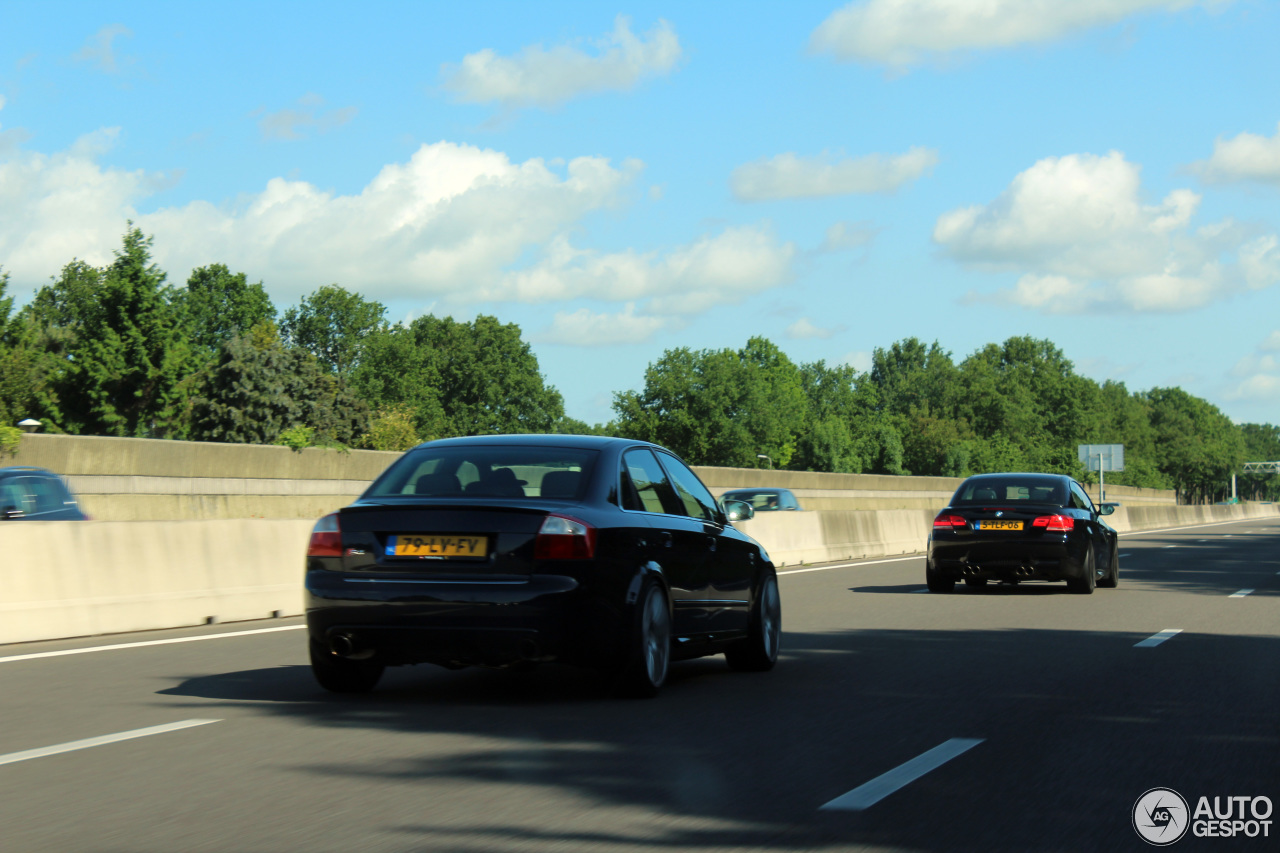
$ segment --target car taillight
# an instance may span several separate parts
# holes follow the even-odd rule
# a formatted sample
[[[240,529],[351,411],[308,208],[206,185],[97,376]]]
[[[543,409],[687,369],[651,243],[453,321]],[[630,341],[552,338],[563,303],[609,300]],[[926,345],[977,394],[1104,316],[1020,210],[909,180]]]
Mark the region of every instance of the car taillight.
[[[934,519],[933,526],[936,529],[953,529],[966,527],[967,521],[962,517],[957,515],[945,514],[940,514]]]
[[[341,533],[338,513],[332,513],[319,519],[312,531],[307,553],[307,557],[332,556],[342,556]]]
[[[1074,526],[1074,518],[1064,515],[1057,514],[1053,515],[1036,517],[1032,522],[1032,527],[1042,527],[1049,531],[1055,531],[1064,532],[1073,530]]]
[[[534,556],[535,560],[562,560],[593,559],[597,532],[596,527],[569,516],[552,514],[546,517],[535,539]]]

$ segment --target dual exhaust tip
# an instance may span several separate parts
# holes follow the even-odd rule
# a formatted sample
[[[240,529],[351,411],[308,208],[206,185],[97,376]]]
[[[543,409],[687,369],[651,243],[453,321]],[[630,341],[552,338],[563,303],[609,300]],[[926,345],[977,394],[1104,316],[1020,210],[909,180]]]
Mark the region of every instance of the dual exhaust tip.
[[[966,565],[961,569],[963,576],[968,577],[978,577],[982,575],[983,571],[981,567],[974,565]],[[1035,572],[1034,567],[1030,565],[1022,565],[1015,568],[1013,574],[1018,577],[1023,578],[1032,576]]]

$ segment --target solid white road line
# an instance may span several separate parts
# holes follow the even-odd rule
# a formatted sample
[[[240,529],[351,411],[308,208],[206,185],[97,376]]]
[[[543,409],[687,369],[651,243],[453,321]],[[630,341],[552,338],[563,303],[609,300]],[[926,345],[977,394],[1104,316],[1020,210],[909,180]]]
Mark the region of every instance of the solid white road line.
[[[1228,596],[1230,598],[1241,598],[1246,597],[1255,591],[1254,589],[1242,589]]]
[[[40,748],[0,755],[0,765],[7,764],[89,748],[214,723],[222,721],[214,719],[192,719],[183,721],[81,740]]]
[[[1135,648],[1148,648],[1157,646],[1171,638],[1182,632],[1182,629],[1165,629],[1134,645]]]
[[[72,649],[0,657],[0,663],[82,654],[105,651],[228,638],[284,631],[305,629],[305,625],[287,626],[175,638]]]
[[[886,797],[938,767],[981,743],[985,739],[953,738],[909,761],[823,805],[820,810],[860,811],[868,808]]]
[[[776,574],[780,577],[784,575],[823,571],[851,567],[873,565],[919,559],[923,557],[923,553],[896,558],[846,563],[808,568],[777,571]]]

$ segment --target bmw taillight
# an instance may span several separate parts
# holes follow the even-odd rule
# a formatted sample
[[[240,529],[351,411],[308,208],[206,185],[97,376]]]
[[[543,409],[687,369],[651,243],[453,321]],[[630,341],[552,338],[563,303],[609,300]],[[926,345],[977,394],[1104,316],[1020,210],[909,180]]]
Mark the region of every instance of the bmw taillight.
[[[570,560],[593,559],[594,555],[597,532],[595,527],[578,519],[565,515],[551,514],[546,517],[536,537],[534,547],[534,559],[539,560]]]
[[[937,516],[934,520],[933,525],[934,529],[957,529],[964,528],[967,524],[966,519],[961,516],[943,513]]]
[[[339,516],[336,512],[327,515],[318,520],[312,531],[307,553],[307,557],[321,557],[342,556],[341,532],[339,522]]]
[[[1032,520],[1032,527],[1044,528],[1048,531],[1068,532],[1074,529],[1074,517],[1058,514],[1053,515],[1041,516]]]

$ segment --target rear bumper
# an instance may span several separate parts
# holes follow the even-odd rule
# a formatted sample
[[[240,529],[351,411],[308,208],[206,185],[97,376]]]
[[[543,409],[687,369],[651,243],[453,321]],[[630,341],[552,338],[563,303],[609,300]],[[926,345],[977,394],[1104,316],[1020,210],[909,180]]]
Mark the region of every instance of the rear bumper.
[[[928,554],[928,570],[939,576],[952,579],[975,578],[1001,580],[1028,580],[1061,581],[1083,579],[1086,549],[1063,537],[1046,538],[1033,541],[979,541],[931,542]]]
[[[587,595],[574,578],[555,575],[437,581],[309,570],[306,580],[305,602],[308,633],[312,642],[327,649],[349,647],[353,656],[374,657],[386,665],[433,663],[449,666],[483,665],[498,666],[526,660],[560,660],[587,663],[612,644],[604,627],[618,621],[609,619],[604,604]]]

